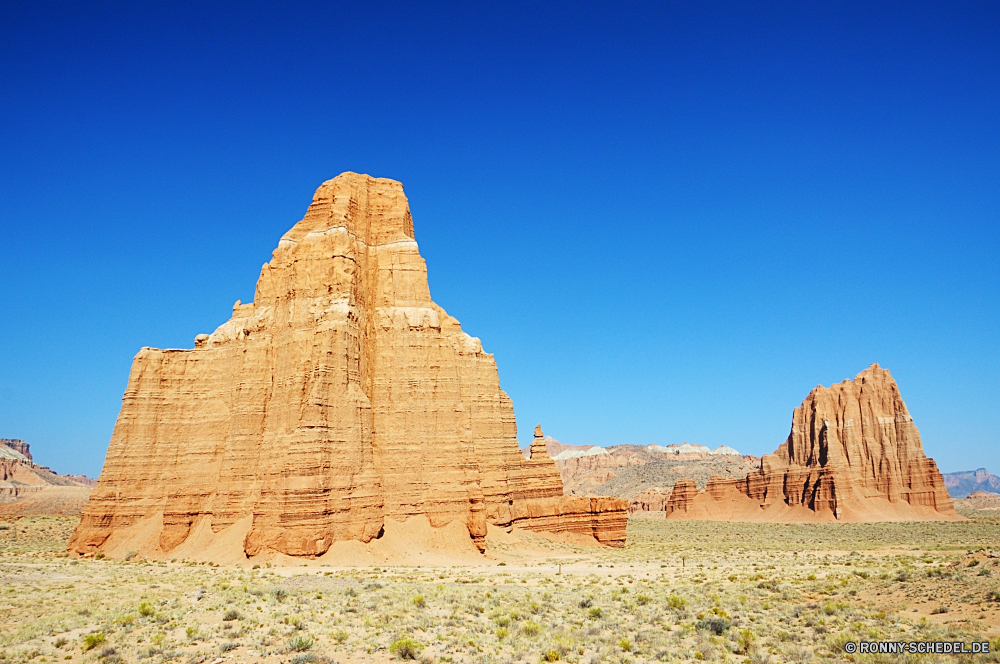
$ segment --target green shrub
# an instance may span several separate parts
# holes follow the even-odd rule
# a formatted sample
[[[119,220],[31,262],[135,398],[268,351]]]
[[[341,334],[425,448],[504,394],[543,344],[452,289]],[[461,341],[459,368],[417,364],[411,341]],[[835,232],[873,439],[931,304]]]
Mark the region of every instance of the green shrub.
[[[154,607],[148,602],[143,602],[139,604],[138,610],[139,614],[145,617],[152,616],[155,612]]]
[[[412,600],[413,604],[418,608],[423,608],[427,605],[423,595],[417,595]]]
[[[498,639],[503,640],[509,636],[509,630],[504,627],[499,627],[495,630],[495,634]]]
[[[223,621],[228,622],[239,620],[242,618],[241,614],[235,609],[228,609],[223,616]]]
[[[228,642],[220,645],[220,652],[225,653],[236,648],[240,647],[240,644],[235,642]]]
[[[756,635],[751,629],[747,628],[739,631],[737,637],[737,641],[740,651],[746,654],[748,653],[750,648],[756,640]]]
[[[310,649],[313,645],[313,639],[304,635],[297,635],[289,640],[288,643],[289,648],[297,652],[303,652]]]
[[[423,648],[422,644],[407,636],[397,640],[390,645],[390,652],[395,655],[400,659],[409,660],[414,660],[419,656],[420,652]]]
[[[624,637],[618,640],[617,645],[622,651],[627,652],[631,652],[633,646],[630,640]]]
[[[130,561],[138,555],[138,552],[134,550],[129,550],[131,551],[126,552],[124,556],[124,560],[126,561]]]
[[[559,660],[561,656],[558,650],[548,650],[550,651],[543,652],[541,656],[541,661],[546,662],[554,662]]]
[[[523,635],[530,636],[536,636],[540,633],[541,629],[540,624],[534,621],[528,621],[521,626],[521,631]]]
[[[671,595],[668,599],[668,607],[675,609],[679,609],[683,608],[686,604],[686,599],[677,595]]]
[[[603,617],[603,610],[599,607],[591,607],[587,615],[592,619],[599,619]]]
[[[89,651],[96,647],[105,643],[106,641],[106,635],[102,632],[95,632],[90,634],[89,634],[84,637],[83,648],[84,652]]]
[[[288,592],[281,588],[273,588],[270,592],[271,595],[276,602],[281,602],[288,596]]]
[[[349,633],[342,629],[332,632],[332,637],[338,644],[342,644],[346,642],[349,637]]]
[[[652,599],[649,595],[641,594],[636,597],[636,601],[640,606],[648,604]]]

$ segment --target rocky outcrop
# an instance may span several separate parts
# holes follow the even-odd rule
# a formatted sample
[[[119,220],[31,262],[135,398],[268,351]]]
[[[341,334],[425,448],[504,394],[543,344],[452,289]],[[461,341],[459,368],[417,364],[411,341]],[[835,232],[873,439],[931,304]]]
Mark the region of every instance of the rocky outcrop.
[[[21,439],[0,439],[0,446],[2,446],[15,451],[26,458],[28,461],[32,461],[32,457],[30,453],[30,445]]]
[[[671,494],[671,490],[664,490],[657,487],[646,489],[629,501],[629,510],[630,514],[636,514],[646,512],[661,512],[665,510]]]
[[[211,557],[203,551],[237,550],[242,557],[262,555],[322,556],[336,542],[378,539],[389,519],[395,524],[416,517],[439,529],[458,522],[482,551],[488,524],[592,532],[600,542],[623,542],[625,503],[564,500],[560,474],[540,443],[533,443],[530,460],[518,452],[513,404],[500,387],[495,359],[430,297],[425,264],[418,251],[408,204],[400,183],[347,172],[319,187],[304,218],[281,238],[270,262],[262,267],[253,303],[235,303],[231,319],[210,334],[198,335],[192,350],[143,348],[135,358],[103,472],[69,547],[76,552],[132,548],[149,557],[168,556],[197,532],[198,548],[186,555]]]
[[[741,479],[713,477],[703,492],[697,493],[692,483],[676,484],[666,510],[668,518],[774,521],[870,521],[959,519],[934,461],[924,455],[921,439],[890,372],[874,364],[851,380],[828,387],[817,386],[794,412],[791,433],[774,454],[763,456],[760,470]]]
[[[89,495],[88,478],[81,476],[59,475],[47,467],[36,464],[32,461],[28,444],[18,439],[0,439],[0,493],[0,514],[6,515],[77,514]]]

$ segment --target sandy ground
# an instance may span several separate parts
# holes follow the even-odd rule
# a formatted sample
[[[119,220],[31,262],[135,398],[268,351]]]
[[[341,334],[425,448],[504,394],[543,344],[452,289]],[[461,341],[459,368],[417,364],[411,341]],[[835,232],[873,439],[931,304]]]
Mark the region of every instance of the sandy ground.
[[[994,654],[960,658],[942,655],[905,659],[844,653],[845,642],[863,640],[991,640],[1000,649],[1000,573],[1000,514],[969,513],[970,521],[956,523],[868,524],[749,524],[632,518],[627,548],[617,550],[523,532],[490,532],[489,556],[454,564],[398,565],[294,560],[220,567],[183,561],[73,559],[62,554],[77,519],[70,517],[0,517],[0,659],[12,662],[179,662],[185,664],[305,664],[309,662],[381,662],[412,657],[424,662],[511,664],[557,660],[583,664],[702,660],[726,662],[893,661],[1000,661]]]

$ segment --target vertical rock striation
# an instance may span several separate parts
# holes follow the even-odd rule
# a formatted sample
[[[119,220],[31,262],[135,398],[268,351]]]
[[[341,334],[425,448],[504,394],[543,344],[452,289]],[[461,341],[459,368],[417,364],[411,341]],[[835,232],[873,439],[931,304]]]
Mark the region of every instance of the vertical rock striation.
[[[890,371],[873,364],[854,378],[826,388],[818,385],[794,412],[789,437],[773,454],[763,456],[760,470],[740,479],[713,477],[704,492],[696,492],[693,483],[675,486],[667,507],[667,518],[681,518],[780,521],[840,520],[845,521],[938,520],[958,519],[936,464],[924,454],[920,437]]]
[[[535,502],[562,498],[559,472],[549,457],[525,460],[518,450],[513,403],[500,388],[495,359],[430,297],[425,263],[419,254],[407,201],[400,183],[346,172],[318,188],[304,218],[281,238],[270,262],[262,267],[253,303],[235,303],[231,319],[209,335],[198,335],[193,350],[143,348],[135,358],[102,474],[69,547],[81,553],[116,544],[135,548],[147,556],[166,555],[191,537],[192,532],[221,534],[246,557],[270,552],[318,557],[339,541],[368,542],[380,536],[387,519],[426,518],[433,528],[460,521],[480,550],[485,548],[486,523],[537,525],[531,514]],[[608,533],[606,512],[625,511],[602,503],[552,523],[553,530],[570,522],[612,543],[624,542],[624,532]]]

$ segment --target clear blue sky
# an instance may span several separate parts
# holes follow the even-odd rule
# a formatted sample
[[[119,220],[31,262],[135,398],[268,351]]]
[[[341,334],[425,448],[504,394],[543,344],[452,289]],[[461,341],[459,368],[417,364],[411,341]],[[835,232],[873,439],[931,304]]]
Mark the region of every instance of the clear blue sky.
[[[384,3],[98,3],[4,2],[0,8],[0,436],[27,439],[39,460],[62,472],[99,473],[133,358],[141,346],[185,347],[226,320],[236,299],[252,300],[256,276],[282,234],[301,218],[318,184],[348,169],[404,182],[434,299],[496,355],[502,385],[513,399],[523,443],[536,423],[567,444],[727,444],[747,453],[769,453],[788,435],[792,411],[813,387],[850,378],[875,361],[893,371],[930,454],[945,471],[1000,467],[1000,6],[996,3],[835,3],[457,3],[430,9]]]

